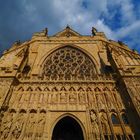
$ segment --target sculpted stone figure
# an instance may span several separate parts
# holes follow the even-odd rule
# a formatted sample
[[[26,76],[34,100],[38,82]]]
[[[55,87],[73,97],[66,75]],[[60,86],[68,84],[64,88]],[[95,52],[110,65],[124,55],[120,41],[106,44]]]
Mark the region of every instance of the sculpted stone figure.
[[[79,93],[79,99],[80,103],[85,103],[85,95],[82,91],[82,93]]]
[[[97,109],[96,98],[95,99],[95,94],[91,92],[88,92],[88,100],[90,108],[95,109],[93,110]]]
[[[33,139],[33,136],[36,122],[36,117],[35,119],[36,115],[35,113],[30,113],[29,116],[28,124],[26,126],[25,131],[25,135],[24,140],[29,139]]]
[[[107,104],[109,109],[115,109],[114,103],[111,93],[105,93],[106,98],[107,100]]]
[[[23,130],[24,123],[25,119],[25,114],[24,113],[20,113],[17,118],[15,122],[14,121],[14,126],[12,130],[12,140],[15,140],[19,138]]]
[[[61,103],[65,103],[67,101],[67,97],[66,93],[62,92],[60,95],[60,99]]]
[[[38,116],[40,116],[37,121],[36,124],[36,128],[35,139],[37,139],[37,140],[42,138],[43,136],[45,124],[46,121],[45,116],[47,114],[43,113],[42,113]]]
[[[124,109],[124,106],[120,96],[119,93],[114,93],[116,99],[119,107],[120,109]]]
[[[134,102],[135,103],[138,110],[140,113],[140,96],[138,94],[136,97],[136,94],[133,98]]]
[[[1,106],[7,93],[7,92],[9,89],[8,90],[9,83],[8,83],[4,81],[0,81],[0,91],[1,89],[0,94],[0,106]]]
[[[109,128],[108,120],[107,117],[105,113],[101,113],[100,115],[102,116],[100,116],[102,129],[103,133],[108,134],[110,129]]]
[[[100,134],[99,129],[99,127],[97,118],[96,114],[92,111],[91,110],[90,115],[92,126],[92,130],[94,139],[98,139],[99,137],[99,132]]]
[[[103,97],[105,96],[102,94],[96,94],[98,106],[99,110],[105,110],[105,101]]]
[[[53,92],[51,98],[51,102],[53,103],[57,103],[58,100],[57,93]]]
[[[76,101],[76,94],[74,94],[73,92],[69,94],[69,100],[72,104],[73,103]]]
[[[1,128],[1,133],[0,138],[1,140],[5,140],[8,136],[9,135],[13,120],[14,114],[12,113],[6,113],[4,118],[3,119],[2,124],[0,130]]]

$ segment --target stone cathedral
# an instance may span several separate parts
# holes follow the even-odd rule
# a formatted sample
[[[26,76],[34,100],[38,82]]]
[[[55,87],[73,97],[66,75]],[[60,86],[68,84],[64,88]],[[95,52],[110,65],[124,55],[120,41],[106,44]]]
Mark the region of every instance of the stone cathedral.
[[[0,58],[0,140],[140,140],[140,56],[136,51],[129,49],[127,45],[120,41],[116,42],[108,39],[103,32],[99,32],[93,27],[90,35],[82,35],[67,26],[65,29],[51,36],[48,35],[48,30],[47,28],[40,32],[34,33],[31,39],[22,43],[18,41],[13,44],[10,49],[5,51]]]

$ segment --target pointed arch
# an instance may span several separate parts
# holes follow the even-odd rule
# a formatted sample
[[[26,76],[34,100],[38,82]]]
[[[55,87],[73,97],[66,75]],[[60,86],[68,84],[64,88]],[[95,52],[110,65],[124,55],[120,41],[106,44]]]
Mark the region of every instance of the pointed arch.
[[[83,134],[84,140],[87,140],[86,134],[86,130],[82,122],[80,121],[82,120],[78,120],[80,119],[75,116],[75,115],[68,113],[66,113],[60,116],[55,120],[51,126],[51,138],[52,140],[53,131],[57,123],[61,120],[66,117],[69,117],[75,120],[80,126],[82,130]]]
[[[41,91],[43,90],[39,87],[38,87],[34,90],[37,91]]]
[[[81,86],[80,88],[79,86],[78,91],[84,91],[84,90]]]
[[[45,86],[44,91],[50,91],[50,90],[47,86],[46,88]]]
[[[41,74],[44,78],[44,75],[47,79],[48,80],[89,80],[93,79],[98,72],[97,71],[96,65],[93,58],[92,58],[83,51],[81,49],[73,47],[69,45],[70,46],[64,46],[58,49],[51,53],[45,58],[44,59],[41,66],[41,70],[39,71],[43,72]]]
[[[22,87],[20,87],[16,90],[19,91],[24,91],[24,88]]]
[[[120,122],[117,115],[114,113],[111,114],[111,119],[113,124],[116,125],[120,124]]]
[[[102,90],[105,91],[109,91],[111,90],[107,87],[106,87]]]
[[[93,90],[96,92],[100,92],[102,90],[98,87],[97,87]]]
[[[61,87],[60,91],[67,91],[65,87],[63,87],[65,86]]]
[[[128,125],[129,123],[128,117],[127,117],[125,113],[122,113],[121,115],[123,122],[123,123]]]
[[[86,91],[92,91],[92,90],[89,86],[88,88],[87,86]]]
[[[26,113],[28,112],[24,109],[20,109],[19,113]]]
[[[69,91],[76,91],[74,87],[70,87]]]
[[[33,91],[32,87],[28,87],[27,90],[28,91]]]
[[[57,87],[53,87],[52,90],[53,91],[58,91]]]
[[[36,109],[32,109],[31,108],[30,113],[37,113],[37,110]]]

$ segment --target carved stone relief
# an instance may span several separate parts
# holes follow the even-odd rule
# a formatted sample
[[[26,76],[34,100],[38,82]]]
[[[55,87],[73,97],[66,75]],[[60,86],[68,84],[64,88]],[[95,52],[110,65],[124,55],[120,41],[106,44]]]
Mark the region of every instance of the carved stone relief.
[[[110,109],[115,109],[114,102],[112,96],[113,95],[109,92],[107,92],[105,93],[106,99],[106,101],[109,109],[112,110]]]
[[[100,119],[103,133],[105,134],[109,134],[110,132],[110,130],[107,116],[106,114],[102,112],[101,114],[100,112]]]
[[[2,105],[9,90],[11,82],[10,80],[8,81],[9,80],[4,80],[0,79],[0,106],[2,106]]]
[[[66,103],[67,101],[67,93],[63,92],[61,93],[60,94],[60,103]]]
[[[79,102],[81,103],[85,103],[86,101],[86,97],[84,93],[82,92],[78,94],[79,96]]]
[[[15,114],[13,113],[5,112],[3,119],[1,123],[0,134],[1,132],[0,139],[3,140],[4,140],[8,138],[12,125]]]
[[[93,138],[96,140],[99,139],[100,135],[99,125],[98,120],[96,114],[92,111],[90,111],[90,115],[92,127]]]
[[[98,107],[99,110],[105,110],[106,108],[105,103],[104,94],[100,93],[96,94],[96,96]]]
[[[97,110],[97,104],[96,100],[95,93],[91,92],[88,92],[88,99],[89,107],[93,109],[93,110]]]
[[[24,136],[24,128],[25,126],[24,125],[26,121],[26,114],[24,113],[19,113],[17,117],[14,122],[14,124],[11,131],[12,133],[12,140],[15,140],[20,138],[21,140]]]
[[[76,94],[73,92],[72,91],[69,95],[69,102],[72,103],[76,103],[77,98],[76,100]]]
[[[46,114],[44,113],[40,113],[36,122],[36,127],[35,134],[35,138],[36,140],[44,138],[43,137],[45,124],[46,122]]]
[[[118,92],[114,92],[114,95],[118,105],[119,109],[123,110],[124,109],[125,109],[123,102]]]
[[[25,132],[24,140],[25,138],[25,140],[28,139],[34,139],[34,135],[33,135],[35,131],[36,121],[36,113],[30,113],[29,116],[27,124],[29,125],[26,125]]]

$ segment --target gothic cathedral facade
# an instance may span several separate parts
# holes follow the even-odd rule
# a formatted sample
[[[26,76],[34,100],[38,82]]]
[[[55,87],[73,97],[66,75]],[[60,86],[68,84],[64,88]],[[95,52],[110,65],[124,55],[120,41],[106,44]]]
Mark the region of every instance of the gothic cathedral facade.
[[[46,29],[41,32],[34,33],[31,39],[23,43],[17,42],[8,50],[5,51],[0,59],[0,140],[140,140],[140,56],[136,51],[129,49],[127,45],[120,41],[116,42],[111,40],[108,40],[103,32],[99,32],[94,28],[92,28],[92,35],[81,35],[68,26],[65,29],[52,36],[48,36],[48,30]]]

